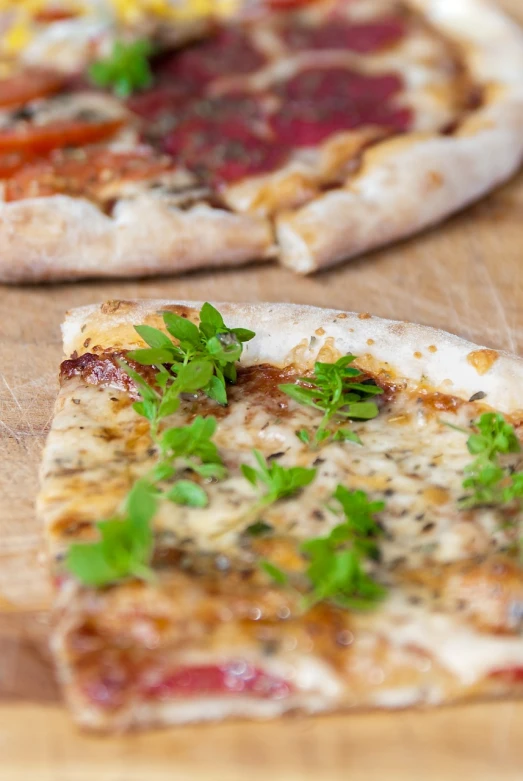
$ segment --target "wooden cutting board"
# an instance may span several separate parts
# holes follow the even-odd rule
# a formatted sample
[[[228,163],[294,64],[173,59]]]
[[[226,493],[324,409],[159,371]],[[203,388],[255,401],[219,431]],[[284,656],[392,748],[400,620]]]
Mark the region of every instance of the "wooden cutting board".
[[[469,776],[478,781],[523,779],[523,703],[501,703],[454,707],[437,711],[353,715],[312,719],[295,718],[267,724],[234,724],[176,729],[138,736],[103,739],[78,734],[61,706],[48,659],[46,607],[50,596],[40,530],[33,513],[39,459],[57,389],[56,377],[61,355],[60,325],[65,309],[110,298],[157,297],[243,301],[289,301],[364,311],[391,318],[412,320],[450,330],[479,343],[521,352],[523,345],[523,179],[523,174],[486,200],[437,229],[314,278],[300,279],[272,265],[215,273],[196,273],[175,279],[0,289],[0,781],[164,781],[212,781],[321,779],[457,781]],[[523,21],[522,0],[503,0],[504,7]]]

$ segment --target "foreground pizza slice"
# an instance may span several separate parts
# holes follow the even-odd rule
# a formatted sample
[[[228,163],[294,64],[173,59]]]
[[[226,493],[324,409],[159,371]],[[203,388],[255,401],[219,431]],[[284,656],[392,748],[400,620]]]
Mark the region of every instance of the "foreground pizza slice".
[[[523,677],[521,534],[523,459],[520,442],[523,368],[520,360],[428,328],[343,312],[288,305],[217,305],[155,301],[113,301],[71,311],[65,322],[61,388],[43,460],[38,510],[52,551],[57,591],[53,648],[59,679],[75,719],[84,726],[107,730],[243,716],[262,719],[297,710],[311,713],[369,707],[390,708],[520,694]]]
[[[4,248],[0,262],[0,278],[8,281],[158,274],[211,265],[227,265],[276,257],[297,272],[308,273],[422,229],[479,197],[514,172],[522,157],[523,94],[519,77],[523,64],[523,34],[511,21],[479,0],[451,3],[444,0],[321,0],[283,4],[261,1],[238,5],[238,15],[212,24],[206,17],[186,26],[168,16],[141,15],[133,28],[107,15],[78,14],[66,19],[43,18],[35,35],[12,59],[0,86],[0,239]],[[138,174],[129,188],[129,159],[135,156]],[[158,165],[169,171],[168,186],[157,180]],[[83,253],[70,238],[79,232]],[[92,156],[98,175],[90,182]],[[152,167],[143,166],[144,153]]]

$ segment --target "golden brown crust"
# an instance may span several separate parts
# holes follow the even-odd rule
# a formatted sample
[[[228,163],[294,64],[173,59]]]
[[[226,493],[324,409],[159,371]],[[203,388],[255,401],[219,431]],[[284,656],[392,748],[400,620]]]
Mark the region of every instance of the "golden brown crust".
[[[0,239],[3,249],[0,260],[0,281],[11,283],[104,277],[142,276],[168,274],[204,267],[236,265],[269,257],[274,253],[271,225],[264,219],[233,213],[202,204],[185,211],[147,196],[120,202],[113,216],[105,215],[98,207],[83,199],[58,195],[48,198],[32,199],[0,205]]]

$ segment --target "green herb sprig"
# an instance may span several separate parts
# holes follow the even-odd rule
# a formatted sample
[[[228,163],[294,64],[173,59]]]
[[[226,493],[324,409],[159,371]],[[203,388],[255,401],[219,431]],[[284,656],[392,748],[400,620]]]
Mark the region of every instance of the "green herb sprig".
[[[230,329],[225,324],[222,316],[210,303],[204,303],[200,313],[200,322],[198,326],[187,319],[170,312],[163,312],[163,319],[168,333],[179,342],[175,345],[168,336],[158,329],[145,325],[139,326],[135,329],[149,347],[130,352],[128,357],[141,364],[161,367],[161,376],[156,379],[161,383],[168,383],[169,374],[178,374],[183,366],[206,363],[211,367],[210,377],[204,389],[207,396],[222,405],[227,405],[226,381],[233,383],[237,380],[236,363],[242,355],[244,343],[250,341],[255,335],[253,331],[241,328]]]
[[[241,465],[242,475],[255,487],[263,486],[264,490],[259,500],[255,505],[252,512],[257,512],[273,504],[279,500],[292,496],[313,481],[317,472],[316,468],[294,467],[284,467],[274,460],[268,465],[260,451],[254,450],[254,456],[258,464],[258,469],[245,464]]]
[[[153,82],[153,75],[149,62],[149,58],[153,52],[153,48],[148,40],[138,40],[133,42],[116,41],[110,56],[106,58],[93,63],[89,69],[88,74],[92,83],[103,88],[111,88],[118,97],[127,98],[135,91],[149,87]]]
[[[281,390],[299,403],[323,411],[324,415],[314,435],[314,444],[318,444],[329,438],[340,441],[349,440],[362,444],[356,433],[347,428],[341,428],[332,433],[327,427],[333,419],[344,420],[368,420],[378,416],[378,408],[375,402],[366,399],[383,393],[382,389],[372,383],[364,382],[354,382],[355,378],[362,377],[361,371],[351,365],[357,357],[348,354],[334,363],[315,362],[314,376],[298,378],[297,383],[279,385]],[[304,429],[297,432],[298,437],[307,444],[311,441],[310,433]]]
[[[127,496],[122,514],[96,524],[100,534],[100,540],[92,543],[76,543],[70,546],[65,561],[65,567],[87,586],[101,587],[131,576],[144,580],[152,580],[154,576],[150,564],[154,543],[151,522],[157,507],[157,499],[146,482],[139,480],[133,487]]]
[[[521,444],[513,426],[507,422],[500,413],[483,413],[473,425],[476,430],[467,440],[467,447],[471,455],[475,456],[474,461],[464,468],[465,476],[462,487],[468,492],[459,502],[460,509],[468,509],[480,506],[497,506],[509,504],[516,500],[520,502],[523,498],[523,472],[515,473],[501,463],[500,456],[521,452]]]
[[[334,527],[327,536],[310,539],[302,543],[300,550],[308,562],[305,571],[307,582],[307,592],[302,601],[303,610],[307,610],[319,602],[328,601],[345,608],[356,609],[369,609],[385,596],[387,590],[372,578],[365,570],[364,563],[366,559],[378,559],[377,541],[384,531],[373,516],[385,508],[384,502],[371,502],[363,491],[351,491],[339,484],[328,506],[333,513],[344,515],[344,521]],[[263,561],[259,565],[278,585],[286,585],[291,577],[271,562]]]

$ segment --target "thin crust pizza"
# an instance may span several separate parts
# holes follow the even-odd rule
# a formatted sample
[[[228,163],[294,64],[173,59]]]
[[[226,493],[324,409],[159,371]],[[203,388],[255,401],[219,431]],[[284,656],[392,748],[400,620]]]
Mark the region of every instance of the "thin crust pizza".
[[[435,329],[344,312],[283,304],[201,304],[166,301],[111,301],[70,311],[63,326],[65,360],[61,367],[61,388],[43,460],[38,511],[49,540],[57,591],[52,647],[65,697],[78,723],[91,729],[114,730],[236,717],[268,718],[295,711],[313,713],[364,708],[394,708],[519,695],[523,681],[521,515],[523,497],[522,412],[523,364],[519,358],[475,345]]]
[[[274,258],[300,273],[309,273],[413,233],[439,221],[505,181],[519,166],[523,152],[523,34],[503,13],[479,0],[323,0],[283,3],[267,0],[246,4],[232,20],[183,22],[147,15],[132,26],[113,16],[69,12],[67,19],[41,14],[26,44],[0,62],[7,76],[0,82],[0,280],[14,282],[160,274]]]

